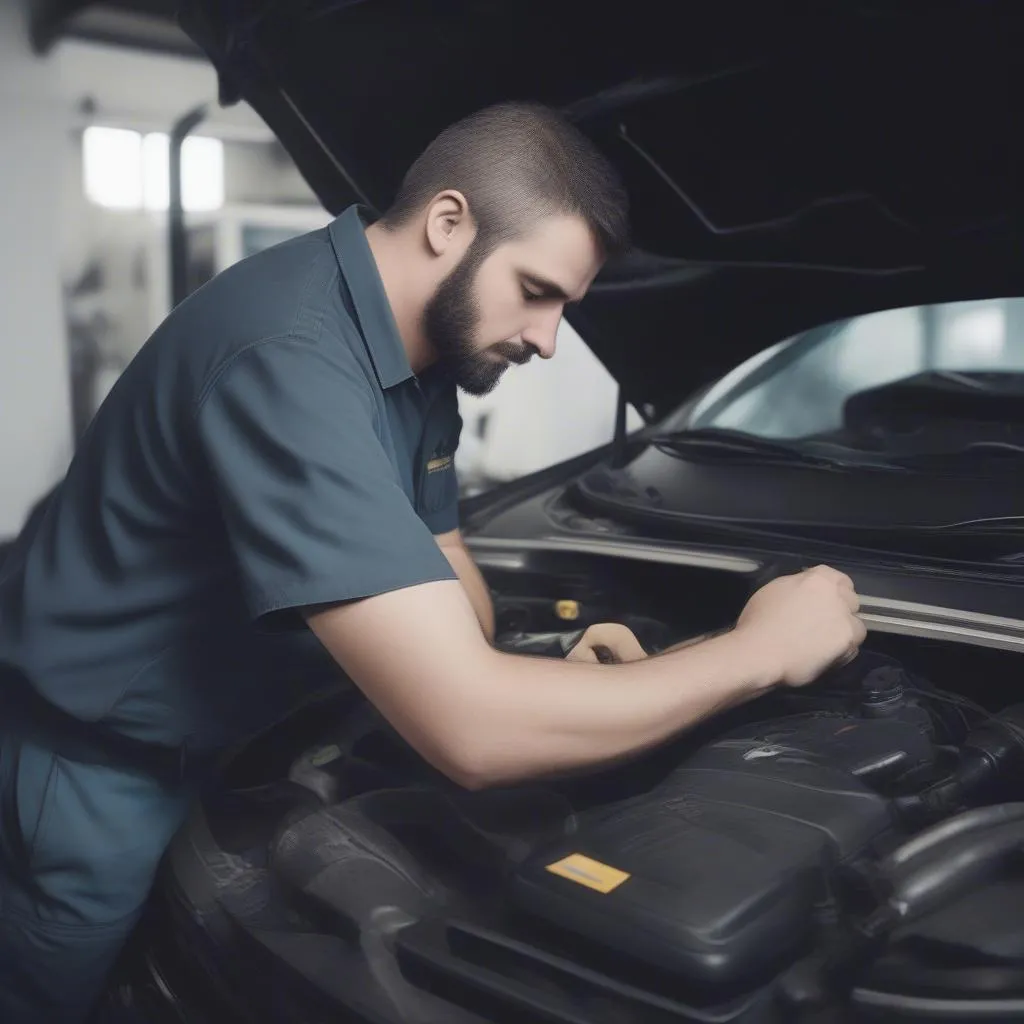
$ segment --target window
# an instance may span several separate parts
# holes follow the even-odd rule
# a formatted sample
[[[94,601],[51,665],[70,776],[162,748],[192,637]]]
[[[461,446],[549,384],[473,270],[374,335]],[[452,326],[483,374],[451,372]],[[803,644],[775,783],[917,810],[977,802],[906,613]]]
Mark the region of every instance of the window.
[[[166,210],[169,205],[169,138],[163,133],[144,134],[129,130],[98,126],[86,128],[83,138],[83,183],[86,196],[94,203],[115,210]],[[183,142],[181,158],[183,207],[189,212],[212,211],[220,208],[224,202],[224,158],[223,145],[220,140],[201,136],[190,136]]]
[[[87,198],[99,205],[113,209],[138,209],[142,204],[143,187],[141,147],[142,137],[136,132],[110,128],[91,127],[85,130],[83,141],[83,159],[84,187]]]
[[[674,426],[727,428],[774,439],[799,439],[841,429],[844,403],[851,395],[929,371],[970,373],[989,372],[1024,374],[1024,298],[962,302],[890,310],[862,316],[805,332],[753,357],[712,387],[683,422]]]

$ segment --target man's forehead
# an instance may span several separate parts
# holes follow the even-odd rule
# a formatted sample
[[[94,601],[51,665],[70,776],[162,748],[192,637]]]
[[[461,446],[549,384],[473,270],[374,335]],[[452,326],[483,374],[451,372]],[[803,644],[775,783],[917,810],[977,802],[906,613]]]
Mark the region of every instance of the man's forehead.
[[[602,255],[589,227],[581,218],[559,216],[545,218],[525,235],[509,244],[508,254],[515,264],[517,271],[536,285],[543,285],[545,290],[561,292],[568,301],[578,301],[586,291],[602,263]]]

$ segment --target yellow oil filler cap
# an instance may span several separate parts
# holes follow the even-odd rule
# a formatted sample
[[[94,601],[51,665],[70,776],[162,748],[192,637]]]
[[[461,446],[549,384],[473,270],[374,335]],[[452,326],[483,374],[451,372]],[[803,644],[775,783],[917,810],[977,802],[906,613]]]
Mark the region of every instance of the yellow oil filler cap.
[[[555,612],[558,618],[564,621],[576,621],[580,615],[580,607],[577,601],[569,599],[557,601],[555,605]]]

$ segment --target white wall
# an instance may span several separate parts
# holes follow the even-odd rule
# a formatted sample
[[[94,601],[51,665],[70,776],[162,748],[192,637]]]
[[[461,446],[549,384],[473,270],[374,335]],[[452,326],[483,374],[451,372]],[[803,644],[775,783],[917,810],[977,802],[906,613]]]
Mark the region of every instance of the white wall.
[[[0,0],[0,537],[17,531],[29,506],[64,472],[71,449],[67,362],[60,277],[62,156],[67,129],[67,109],[60,96],[52,61],[39,61],[31,55],[21,3]]]

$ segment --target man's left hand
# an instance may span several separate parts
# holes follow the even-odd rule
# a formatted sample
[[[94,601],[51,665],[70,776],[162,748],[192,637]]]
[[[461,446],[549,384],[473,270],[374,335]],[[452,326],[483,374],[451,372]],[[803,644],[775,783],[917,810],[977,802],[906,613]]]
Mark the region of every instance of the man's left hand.
[[[576,645],[566,657],[567,661],[598,663],[618,663],[638,661],[646,658],[647,654],[631,630],[622,624],[614,623],[601,623],[589,627]]]

